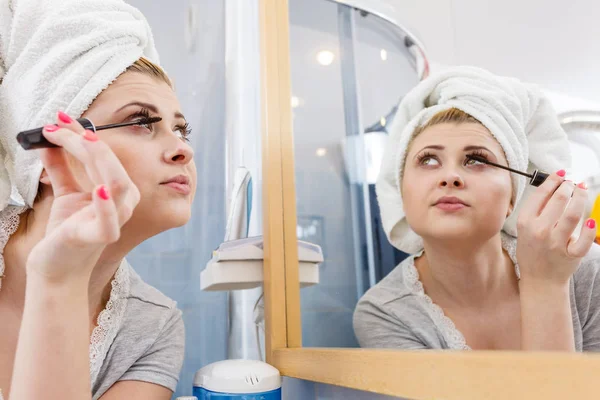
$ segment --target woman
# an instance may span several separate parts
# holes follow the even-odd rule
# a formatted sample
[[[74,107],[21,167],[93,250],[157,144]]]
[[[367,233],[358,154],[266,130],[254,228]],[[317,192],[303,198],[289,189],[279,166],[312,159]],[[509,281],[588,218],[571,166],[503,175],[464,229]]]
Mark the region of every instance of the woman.
[[[586,186],[566,180],[564,168],[568,162],[568,141],[548,103],[536,88],[477,69],[464,67],[450,70],[421,83],[403,102],[399,111],[399,123],[393,129],[377,189],[386,233],[395,246],[412,254],[379,283],[369,290],[359,302],[354,317],[355,332],[361,346],[409,349],[466,349],[600,351],[600,290],[596,284],[600,262],[598,250],[590,251],[596,232],[595,221],[589,219],[578,228],[587,200]],[[528,190],[529,196],[520,203],[527,181],[510,172],[472,159],[471,155],[519,170],[526,170],[530,162],[552,173],[542,185]],[[519,206],[517,226],[512,225],[516,206]]]
[[[120,1],[91,0],[53,1],[14,0],[0,7],[0,21],[10,20],[11,30],[0,31],[0,58],[3,71],[0,93],[0,130],[5,171],[0,180],[5,190],[0,192],[4,205],[9,195],[22,198],[24,206],[5,205],[0,213],[2,285],[0,294],[0,386],[9,399],[170,399],[175,389],[183,359],[184,333],[181,315],[174,302],[143,282],[123,257],[146,238],[188,222],[197,180],[192,148],[188,145],[189,131],[171,82],[162,69],[145,57],[156,58],[151,35],[142,14]],[[14,140],[18,130],[44,125],[44,137],[60,147],[26,152]],[[151,125],[122,127],[98,132],[85,131],[75,118],[85,116],[98,125],[138,120],[148,116],[160,116],[163,120]],[[59,111],[62,105],[70,112]]]

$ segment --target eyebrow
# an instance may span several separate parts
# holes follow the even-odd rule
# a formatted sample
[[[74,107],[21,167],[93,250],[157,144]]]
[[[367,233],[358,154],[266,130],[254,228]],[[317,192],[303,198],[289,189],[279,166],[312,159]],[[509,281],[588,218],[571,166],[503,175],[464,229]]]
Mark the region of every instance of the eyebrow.
[[[488,152],[492,153],[488,148],[484,146],[468,145],[463,148],[463,151],[484,150],[488,151]],[[443,150],[445,149],[445,146],[441,145],[428,145],[430,146],[426,146],[419,151],[418,153],[419,153],[424,150],[428,149]]]
[[[485,146],[473,145],[468,145],[463,148],[463,152],[464,151],[484,150],[492,154],[495,154]],[[445,146],[441,145],[429,145],[424,147],[415,154],[415,158],[423,151],[427,149],[441,150],[445,150]]]
[[[133,106],[137,106],[149,109],[151,111],[156,114],[160,114],[159,113],[158,109],[154,104],[137,101],[134,101],[127,104],[115,111],[115,114],[128,107]],[[184,120],[186,120],[185,116],[180,112],[175,112],[174,114],[175,118],[180,118]]]

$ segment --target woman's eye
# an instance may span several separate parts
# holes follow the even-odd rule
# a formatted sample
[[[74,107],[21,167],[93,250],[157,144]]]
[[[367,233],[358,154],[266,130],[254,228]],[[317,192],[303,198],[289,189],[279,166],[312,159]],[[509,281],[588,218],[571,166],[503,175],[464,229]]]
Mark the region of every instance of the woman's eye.
[[[484,165],[486,164],[482,162],[472,158],[467,158],[465,165],[470,166],[480,165]]]
[[[152,130],[152,124],[141,123],[136,126],[138,126],[142,128],[145,128],[149,130]],[[143,119],[140,119],[140,123],[142,120]]]
[[[427,156],[421,159],[421,164],[424,165],[428,166],[437,165],[438,163],[438,161],[434,158],[430,156]]]

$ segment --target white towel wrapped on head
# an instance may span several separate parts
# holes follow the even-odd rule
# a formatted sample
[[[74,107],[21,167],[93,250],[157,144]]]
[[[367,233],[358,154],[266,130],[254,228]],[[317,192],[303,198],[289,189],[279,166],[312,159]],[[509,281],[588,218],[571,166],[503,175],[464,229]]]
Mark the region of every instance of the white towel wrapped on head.
[[[149,25],[139,11],[121,0],[0,0],[0,104],[0,210],[6,207],[11,194],[20,196],[27,206],[31,207],[36,195],[42,166],[36,151],[25,151],[17,144],[16,135],[23,130],[39,127],[56,121],[56,112],[62,110],[76,118],[80,117],[98,95],[136,60],[143,56],[158,64],[158,57]]]
[[[454,67],[432,76],[421,82],[405,96],[400,105],[391,127],[389,140],[376,186],[377,197],[381,212],[383,227],[392,245],[406,253],[415,253],[423,248],[422,239],[409,227],[405,218],[400,188],[403,165],[408,145],[416,128],[424,125],[437,113],[452,108],[457,108],[479,120],[492,134],[504,150],[509,166],[525,172],[531,166],[551,173],[570,166],[570,156],[568,139],[549,101],[536,86],[523,83],[513,78],[501,77],[479,68],[471,67]],[[513,202],[517,206],[528,182],[527,178],[512,173],[513,189]],[[507,222],[503,228],[506,233],[516,237],[516,226]]]

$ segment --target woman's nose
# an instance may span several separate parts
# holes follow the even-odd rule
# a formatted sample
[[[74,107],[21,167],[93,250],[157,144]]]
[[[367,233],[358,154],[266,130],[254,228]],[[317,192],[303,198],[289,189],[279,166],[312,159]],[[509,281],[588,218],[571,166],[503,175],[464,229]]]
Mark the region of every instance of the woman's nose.
[[[455,173],[449,173],[440,180],[439,184],[441,187],[445,187],[449,186],[457,188],[461,188],[464,186],[464,182],[461,176]]]
[[[165,161],[169,163],[180,164],[187,164],[193,159],[194,153],[192,147],[178,139],[179,143],[177,143],[176,147],[172,149],[165,152],[164,155]]]

